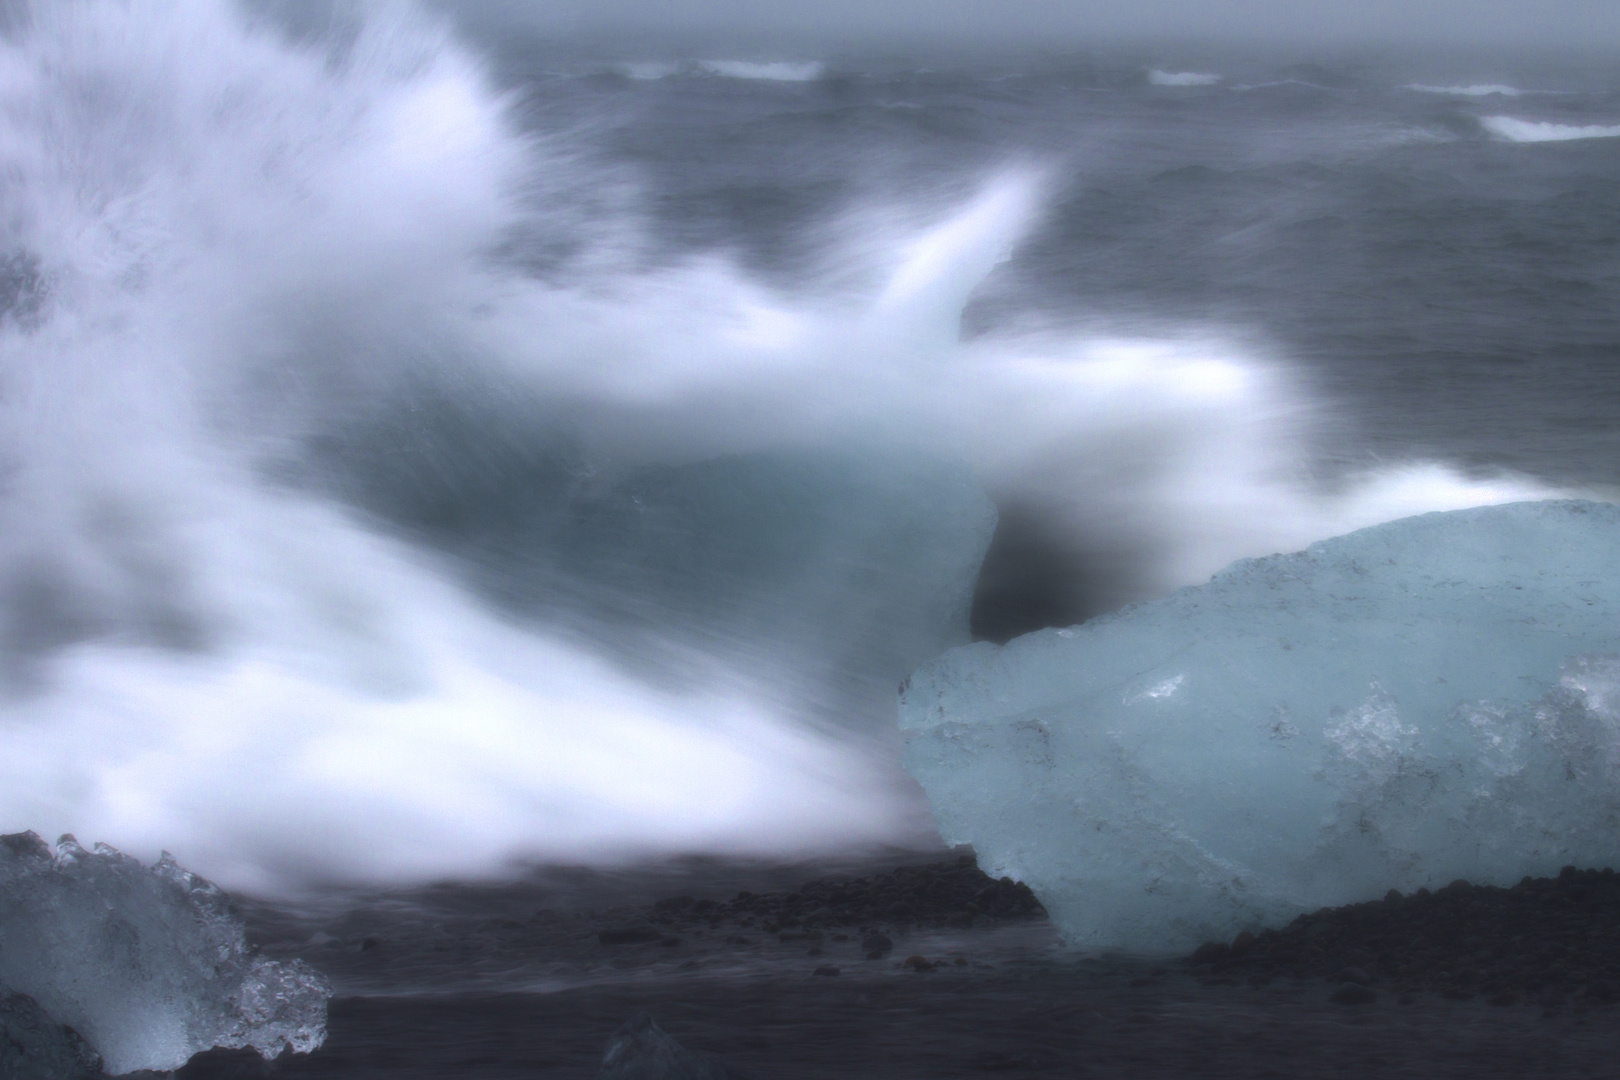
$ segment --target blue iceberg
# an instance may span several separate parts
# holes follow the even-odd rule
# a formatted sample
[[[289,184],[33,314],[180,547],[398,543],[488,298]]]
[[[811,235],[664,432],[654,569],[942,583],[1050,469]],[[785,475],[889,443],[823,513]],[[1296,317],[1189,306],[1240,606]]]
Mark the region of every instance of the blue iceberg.
[[[999,647],[981,643],[952,650],[915,673],[900,694],[906,766],[927,791],[946,840],[973,845],[986,871],[1028,882],[1074,946],[1164,952],[1286,921],[1300,912],[1461,879],[1501,884],[1570,864],[1605,865],[1620,851],[1620,508],[1584,501],[1548,501],[1421,515],[1326,540],[1298,553],[1237,562],[1207,583],[1067,629],[1040,631]]]

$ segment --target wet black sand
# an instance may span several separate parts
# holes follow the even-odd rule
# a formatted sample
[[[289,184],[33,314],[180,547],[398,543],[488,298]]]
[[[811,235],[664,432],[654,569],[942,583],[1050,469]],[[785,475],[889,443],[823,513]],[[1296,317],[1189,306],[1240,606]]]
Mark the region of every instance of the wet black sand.
[[[1502,1007],[1432,998],[1401,1007],[1388,1000],[1360,1007],[1333,1005],[1322,983],[1278,984],[1262,989],[1205,987],[1183,976],[1167,975],[1138,986],[1141,975],[1049,972],[1007,976],[948,972],[871,979],[819,978],[800,972],[769,980],[697,981],[678,986],[600,986],[553,993],[340,999],[333,1004],[330,1041],[319,1052],[276,1067],[274,1076],[351,1078],[460,1077],[470,1080],[594,1076],[608,1035],[633,1013],[644,1009],[684,1045],[719,1057],[760,1077],[965,1077],[1004,1073],[1035,1077],[1611,1077],[1620,1074],[1614,1018],[1609,1011],[1544,1018],[1535,1006]],[[181,1075],[190,1078],[256,1074],[194,1067]]]
[[[1434,892],[1424,888],[1408,898],[1392,890],[1383,900],[1304,914],[1283,929],[1241,934],[1233,942],[1208,943],[1193,954],[1193,969],[1215,984],[1244,980],[1261,984],[1281,975],[1338,982],[1340,999],[1366,998],[1380,989],[1408,1000],[1427,992],[1453,1000],[1483,999],[1498,1007],[1533,1001],[1550,1012],[1599,1009],[1620,999],[1620,879],[1610,870],[1581,870],[1567,866],[1557,878],[1525,879],[1511,888],[1477,887],[1459,879]]]
[[[331,973],[339,987],[328,1042],[317,1053],[263,1068],[241,1057],[196,1061],[180,1074],[186,1080],[262,1075],[391,1080],[595,1076],[606,1040],[627,1018],[645,1009],[675,1039],[759,1077],[961,1077],[1005,1074],[1035,1077],[1620,1077],[1620,1012],[1608,987],[1620,943],[1620,881],[1595,871],[1498,890],[1459,885],[1428,894],[1313,913],[1287,928],[1204,949],[1194,958],[1078,957],[1060,950],[1055,932],[1038,913],[1019,911],[1016,891],[967,873],[953,860],[931,866],[829,875],[808,885],[715,898],[696,886],[655,900],[660,881],[640,881],[637,904],[542,907],[516,918],[532,890],[447,892],[438,903],[358,908],[320,919],[250,910],[256,933],[273,953],[302,955]],[[299,938],[315,920],[330,928]],[[586,888],[575,901],[601,899]]]

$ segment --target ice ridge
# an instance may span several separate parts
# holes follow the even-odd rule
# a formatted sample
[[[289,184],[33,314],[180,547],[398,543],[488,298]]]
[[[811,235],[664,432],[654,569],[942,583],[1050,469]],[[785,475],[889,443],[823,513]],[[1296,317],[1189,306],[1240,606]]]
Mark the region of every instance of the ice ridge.
[[[1423,515],[1332,538],[1298,553],[1237,562],[1207,583],[1069,629],[1040,631],[999,647],[981,643],[953,650],[919,670],[901,690],[906,766],[927,790],[946,841],[973,844],[986,871],[1027,882],[1074,945],[1169,951],[1290,919],[1299,912],[1457,880],[1503,884],[1569,864],[1612,865],[1620,849],[1620,508],[1602,503],[1551,500]]]

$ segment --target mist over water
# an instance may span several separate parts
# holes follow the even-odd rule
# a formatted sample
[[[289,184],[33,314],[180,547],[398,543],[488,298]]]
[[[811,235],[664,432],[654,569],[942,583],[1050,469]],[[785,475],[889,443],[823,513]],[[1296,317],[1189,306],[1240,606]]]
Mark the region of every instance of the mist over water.
[[[268,891],[333,880],[393,882],[497,874],[517,860],[606,861],[685,851],[792,853],[925,837],[927,808],[896,766],[893,687],[912,667],[951,645],[1073,620],[1203,579],[1223,565],[1413,513],[1553,494],[1570,485],[1415,456],[1380,461],[1329,452],[1335,409],[1276,342],[1200,311],[1163,319],[1057,318],[1019,290],[1088,188],[1070,158],[1025,151],[970,159],[938,190],[854,197],[818,224],[809,271],[775,273],[726,245],[669,246],[635,172],[611,166],[611,123],[547,113],[437,20],[388,5],[333,34],[296,34],[230,6],[108,3],[37,6],[0,46],[0,299],[0,516],[0,829],[74,833],[146,855],[167,850],[227,886]],[[754,92],[814,93],[830,76],[821,61],[722,57],[570,74],[571,85],[673,86],[718,79]],[[1137,71],[1142,94],[1236,94],[1211,72]],[[1506,99],[1459,86],[1497,112]]]

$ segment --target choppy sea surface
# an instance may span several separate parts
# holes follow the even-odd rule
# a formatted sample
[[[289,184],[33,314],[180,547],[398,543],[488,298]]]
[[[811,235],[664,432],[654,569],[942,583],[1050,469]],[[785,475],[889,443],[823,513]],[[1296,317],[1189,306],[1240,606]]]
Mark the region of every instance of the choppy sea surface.
[[[327,18],[219,3],[137,9],[110,1],[37,6],[0,41],[0,684],[0,824],[176,857],[253,900],[270,937],[356,909],[444,917],[433,882],[496,908],[514,867],[639,865],[643,892],[680,856],[716,856],[720,879],[937,845],[922,795],[897,766],[893,687],[912,667],[950,645],[1067,623],[1202,579],[1222,565],[1418,512],[1569,493],[1608,497],[1620,479],[1620,79],[1612,65],[1544,57],[1059,49],[1022,55],[711,54],[570,47],[471,9],[461,25],[395,5]],[[449,951],[434,979],[465,987],[469,977]],[[420,964],[392,991],[422,993]],[[363,992],[389,994],[383,967]]]

